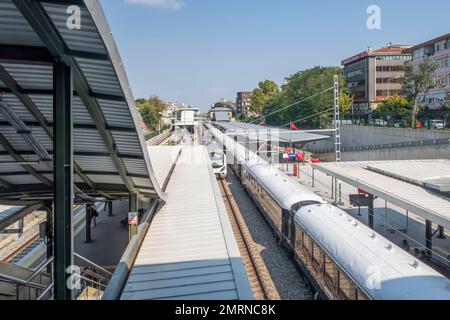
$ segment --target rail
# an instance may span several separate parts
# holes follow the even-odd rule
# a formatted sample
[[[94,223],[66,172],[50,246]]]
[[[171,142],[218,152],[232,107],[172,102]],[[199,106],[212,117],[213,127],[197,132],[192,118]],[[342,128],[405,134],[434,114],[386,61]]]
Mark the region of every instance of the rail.
[[[246,267],[248,276],[251,283],[256,283],[256,286],[252,286],[252,290],[256,298],[262,300],[279,300],[281,299],[275,285],[265,264],[255,247],[253,239],[244,218],[243,218],[230,190],[225,180],[218,180],[219,186],[226,205],[228,204],[229,210],[227,209],[230,221],[232,225],[235,236],[244,261],[247,260]]]
[[[166,131],[154,137],[147,141],[147,146],[156,146],[161,144],[172,135],[172,132],[170,130],[166,130]]]
[[[396,143],[384,144],[365,146],[361,146],[341,147],[341,152],[358,152],[362,151],[383,150],[393,149],[410,148],[414,148],[428,146],[435,146],[450,145],[450,139],[435,139],[433,140],[425,140],[404,142]],[[317,150],[311,150],[309,151],[318,154],[334,153],[334,149],[330,148],[325,149]]]
[[[28,248],[28,247],[36,241],[40,239],[40,238],[39,234],[37,234],[28,240],[18,248],[15,250],[4,259],[4,262],[9,263],[15,258]]]

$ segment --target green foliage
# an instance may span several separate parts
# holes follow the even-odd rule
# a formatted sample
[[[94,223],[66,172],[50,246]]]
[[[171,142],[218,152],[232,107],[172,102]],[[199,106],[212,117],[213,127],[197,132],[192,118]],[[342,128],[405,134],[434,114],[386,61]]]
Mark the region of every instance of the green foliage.
[[[266,80],[259,83],[258,88],[254,89],[251,99],[251,105],[250,110],[256,114],[261,115],[264,111],[265,108],[271,100],[272,101],[279,93],[279,89],[278,85],[274,82],[270,80]]]
[[[161,117],[160,113],[164,110],[164,105],[162,101],[156,96],[151,96],[148,100],[144,99],[140,99],[136,100],[136,103],[138,110],[147,126],[152,130],[157,130],[159,126],[159,121]]]
[[[225,103],[220,101],[221,102],[216,102],[213,107],[214,108],[227,108],[232,109],[232,105],[230,104]]]
[[[314,98],[298,103],[300,101],[333,86],[335,75],[339,75],[340,95],[339,99],[341,111],[344,113],[349,111],[353,102],[353,97],[347,90],[345,78],[341,76],[341,70],[337,67],[314,67],[314,68],[299,72],[286,79],[286,83],[283,87],[282,92],[273,98],[267,105],[264,114],[269,114],[292,104],[297,103],[292,107],[291,107],[265,119],[268,124],[279,125],[283,125],[291,121],[296,123],[301,126],[314,128],[327,127],[332,124],[333,116],[333,111],[325,112],[333,107],[333,92],[331,91],[321,94]]]
[[[433,82],[432,75],[436,70],[438,68],[438,64],[428,59],[424,59],[418,66],[415,70],[411,62],[406,62],[404,66],[405,71],[405,75],[402,81],[404,90],[407,97],[412,107],[411,110],[411,121],[412,127],[416,127],[416,116],[419,111],[420,107],[420,103],[419,99],[421,95],[426,95],[430,89],[434,88],[437,85]]]
[[[404,97],[397,95],[389,97],[380,104],[375,110],[375,114],[383,115],[388,114],[396,116],[404,116],[410,114],[411,110],[409,101]]]

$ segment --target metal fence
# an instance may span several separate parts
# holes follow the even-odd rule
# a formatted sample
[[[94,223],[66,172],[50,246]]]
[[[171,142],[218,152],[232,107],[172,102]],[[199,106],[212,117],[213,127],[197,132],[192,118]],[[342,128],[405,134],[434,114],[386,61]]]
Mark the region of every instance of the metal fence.
[[[391,149],[408,148],[429,146],[446,145],[450,145],[450,139],[437,139],[433,140],[429,140],[415,141],[395,143],[374,145],[366,146],[359,146],[341,147],[341,152],[352,152],[365,151],[376,150]],[[312,151],[317,154],[334,153],[334,150],[330,148],[331,149],[324,149],[317,151]]]
[[[392,113],[379,113],[357,114],[348,113],[341,116],[342,124],[352,125],[373,126],[388,127],[407,128],[411,127],[411,114],[400,115]],[[444,130],[450,130],[450,111],[422,111],[424,112],[419,112],[417,116],[418,128]],[[442,121],[444,124],[444,128],[437,128],[433,121],[434,120]]]

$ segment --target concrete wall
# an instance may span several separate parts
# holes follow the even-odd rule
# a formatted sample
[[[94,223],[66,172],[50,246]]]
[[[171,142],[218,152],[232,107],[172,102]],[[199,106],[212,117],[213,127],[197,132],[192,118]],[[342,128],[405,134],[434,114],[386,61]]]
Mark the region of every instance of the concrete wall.
[[[384,144],[417,141],[443,139],[450,139],[450,131],[430,130],[422,130],[398,128],[377,127],[367,126],[341,126],[341,139],[343,147],[380,145]],[[331,140],[312,143],[307,145],[309,150],[314,151],[334,148],[333,143],[335,142]]]
[[[372,150],[367,151],[347,152],[341,153],[341,161],[371,161],[394,160],[410,160],[433,159],[450,159],[450,145],[446,145],[428,146],[404,148]],[[334,161],[334,153],[328,153],[326,154],[321,154],[320,157],[323,161],[330,162]]]

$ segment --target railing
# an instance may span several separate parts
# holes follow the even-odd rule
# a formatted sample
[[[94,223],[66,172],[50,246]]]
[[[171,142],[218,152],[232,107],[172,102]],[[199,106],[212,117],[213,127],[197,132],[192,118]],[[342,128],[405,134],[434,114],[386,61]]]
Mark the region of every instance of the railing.
[[[341,152],[355,152],[377,150],[395,149],[404,148],[414,148],[427,146],[450,145],[450,139],[435,139],[433,140],[429,140],[415,141],[395,143],[375,145],[365,146],[361,146],[341,147]],[[334,149],[329,148],[330,149],[313,150],[309,151],[318,154],[334,153]]]
[[[87,263],[90,266],[84,270],[81,275],[74,275],[79,278],[79,284],[78,288],[74,290],[74,295],[77,299],[85,293],[84,298],[88,299],[92,298],[89,295],[89,288],[92,288],[102,292],[105,290],[112,276],[112,273],[104,268],[82,256],[74,252],[74,256]],[[100,299],[98,296],[95,298]]]
[[[53,277],[53,256],[51,258],[45,261],[24,280],[16,277],[0,274],[0,282],[7,283],[15,286],[15,300],[36,300],[51,299],[53,296],[53,291],[54,285],[52,275]],[[76,253],[73,255],[90,265],[80,275],[74,274],[79,280],[78,289],[74,289],[73,295],[76,298],[83,293],[86,288],[91,287],[103,292],[106,288],[112,276],[111,272],[91,261]]]
[[[141,245],[153,219],[160,204],[159,200],[155,200],[147,211],[146,215],[139,226],[138,233],[132,237],[127,248],[126,249],[107,287],[103,296],[103,300],[115,300],[119,299],[125,284],[138,253]]]
[[[51,278],[51,271],[53,267],[52,263],[54,258],[50,258],[42,263],[33,273],[29,276],[25,280],[11,276],[0,274],[0,282],[8,283],[16,286],[16,300],[32,300],[41,298],[45,297],[46,294],[52,292],[49,289],[53,282]],[[49,280],[49,284],[47,285],[42,284],[43,280],[43,275]],[[24,296],[21,297],[21,294],[25,294],[27,292],[23,289],[28,289],[28,299]],[[50,274],[43,272],[48,266],[50,270]],[[36,279],[39,275],[39,281],[36,281]]]

